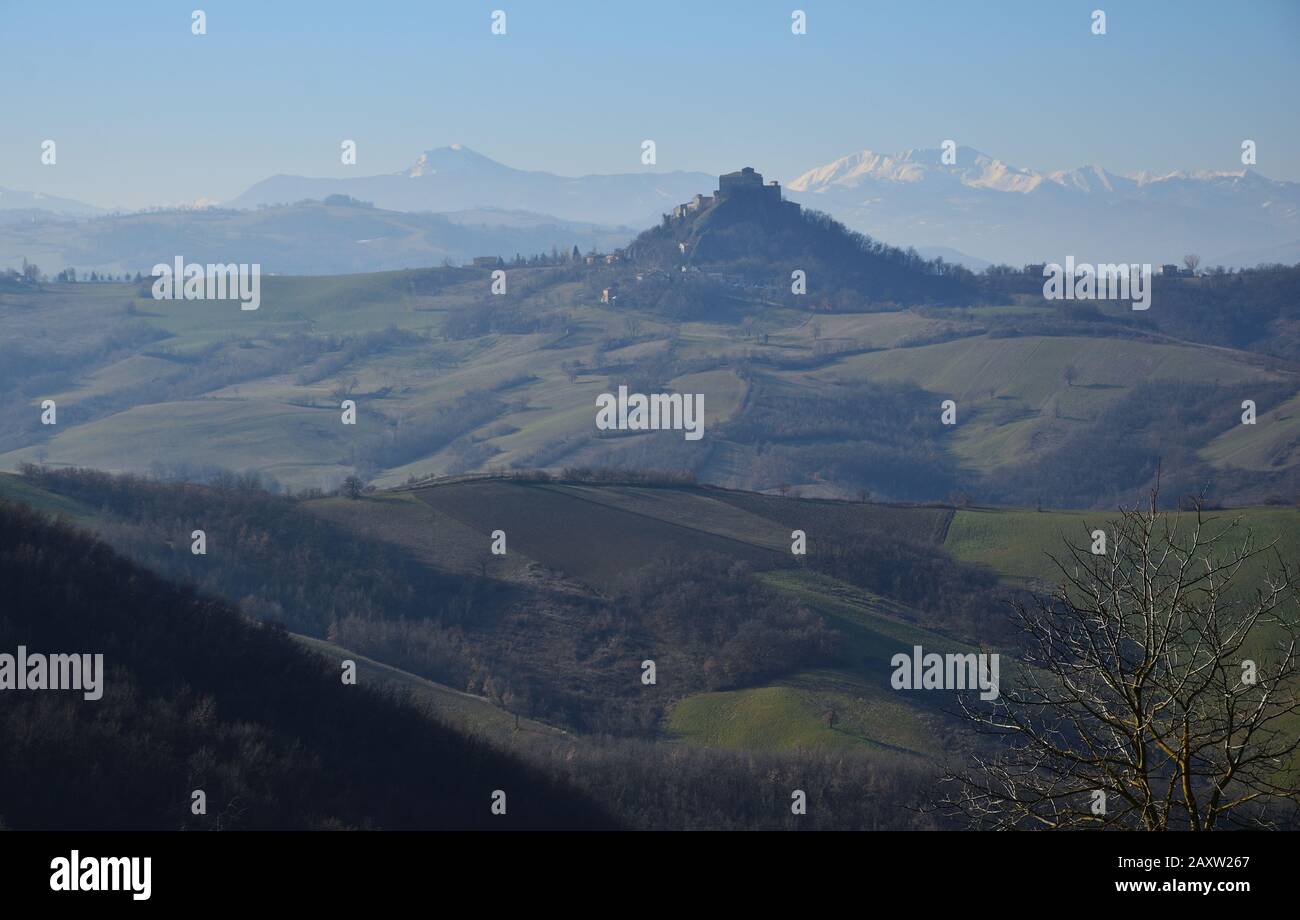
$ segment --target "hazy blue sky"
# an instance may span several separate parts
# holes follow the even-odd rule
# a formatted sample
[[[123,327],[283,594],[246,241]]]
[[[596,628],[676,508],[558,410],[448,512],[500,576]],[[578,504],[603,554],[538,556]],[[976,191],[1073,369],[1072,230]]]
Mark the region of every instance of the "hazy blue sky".
[[[1300,181],[1300,2],[1065,2],[876,2],[655,0],[436,2],[293,2],[0,0],[0,86],[5,87],[0,136],[0,185],[122,207],[231,197],[270,174],[357,175],[403,170],[424,149],[459,142],[512,166],[569,174],[640,171],[640,141],[658,142],[658,169],[728,170],[748,163],[782,180],[864,147],[889,152],[953,139],[1019,166],[1050,170],[1097,163],[1113,171],[1238,168],[1242,138],[1256,140],[1261,174]],[[359,165],[341,166],[338,146],[345,137],[358,141]],[[490,35],[490,13],[498,7],[508,14],[508,35]],[[199,7],[208,13],[208,35],[191,35],[190,12]],[[1107,12],[1108,35],[1091,35],[1090,12],[1098,6]],[[40,143],[57,140],[58,165],[40,165]],[[807,10],[808,35],[791,35],[790,12]]]

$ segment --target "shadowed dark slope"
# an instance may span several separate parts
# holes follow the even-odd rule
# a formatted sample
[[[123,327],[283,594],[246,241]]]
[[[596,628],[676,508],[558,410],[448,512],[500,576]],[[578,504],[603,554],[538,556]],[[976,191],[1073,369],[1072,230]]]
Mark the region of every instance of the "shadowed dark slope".
[[[610,828],[615,823],[583,797],[485,745],[431,721],[413,708],[362,686],[344,686],[339,664],[303,652],[282,630],[251,624],[226,605],[165,582],[93,539],[25,508],[0,502],[0,652],[104,654],[103,699],[87,700],[77,691],[0,690],[0,825],[16,829],[198,829],[377,828],[400,829]],[[207,815],[191,814],[191,794],[198,788],[207,794]],[[494,790],[506,791],[507,814],[495,817],[490,810]]]

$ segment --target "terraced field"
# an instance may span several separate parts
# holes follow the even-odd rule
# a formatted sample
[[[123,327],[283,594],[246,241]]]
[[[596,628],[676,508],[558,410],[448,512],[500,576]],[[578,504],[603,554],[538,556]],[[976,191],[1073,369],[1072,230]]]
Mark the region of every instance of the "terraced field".
[[[594,500],[590,489],[488,480],[419,490],[418,497],[437,511],[479,531],[486,546],[493,530],[505,530],[508,549],[596,586],[608,583],[620,574],[673,552],[691,554],[714,552],[769,567],[784,561],[777,548],[776,527],[742,540],[711,528],[706,514],[687,523],[679,500],[675,507],[671,497],[658,505],[641,493],[612,501]],[[707,511],[697,503],[694,512]]]

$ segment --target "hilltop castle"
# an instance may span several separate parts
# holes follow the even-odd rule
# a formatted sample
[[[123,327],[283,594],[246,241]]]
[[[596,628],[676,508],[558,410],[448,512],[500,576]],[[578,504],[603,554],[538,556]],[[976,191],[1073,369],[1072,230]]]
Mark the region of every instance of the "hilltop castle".
[[[776,206],[782,205],[799,210],[798,203],[783,201],[779,182],[774,180],[765,185],[761,174],[747,166],[738,171],[720,175],[718,188],[713,196],[696,195],[689,201],[674,208],[669,215],[674,218],[681,218],[707,209],[724,200],[731,199],[748,199],[760,201],[767,205]]]

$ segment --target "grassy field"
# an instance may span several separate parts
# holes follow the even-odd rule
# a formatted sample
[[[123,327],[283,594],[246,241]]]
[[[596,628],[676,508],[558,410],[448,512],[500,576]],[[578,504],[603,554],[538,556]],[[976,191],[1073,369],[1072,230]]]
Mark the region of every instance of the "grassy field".
[[[1113,533],[1110,523],[1117,515],[1104,512],[1037,511],[1008,509],[962,509],[955,512],[944,546],[959,560],[987,566],[1009,581],[1056,583],[1059,573],[1048,553],[1064,558],[1066,540],[1087,547],[1092,530],[1100,528]],[[1252,508],[1239,511],[1207,512],[1208,517],[1221,528],[1239,517],[1241,534],[1250,529],[1257,547],[1274,543],[1283,559],[1294,565],[1300,558],[1300,510],[1292,508]],[[1180,529],[1190,526],[1194,517],[1190,511],[1176,514]]]
[[[479,533],[483,546],[488,546],[492,530],[505,530],[508,550],[596,586],[607,584],[622,574],[674,551],[691,554],[713,552],[771,566],[780,558],[778,551],[755,541],[737,539],[694,526],[590,499],[579,491],[543,484],[491,480],[421,489],[417,496],[440,514],[446,515]]]
[[[1278,470],[1300,463],[1300,393],[1277,407],[1257,406],[1257,424],[1236,426],[1212,440],[1201,452],[1202,457],[1217,467],[1256,470]]]
[[[839,382],[861,379],[907,381],[958,404],[958,425],[952,448],[963,464],[983,472],[1018,461],[1057,443],[1069,431],[1089,421],[1125,395],[1137,383],[1149,381],[1217,381],[1224,385],[1279,380],[1280,376],[1225,350],[1135,341],[1070,336],[994,338],[983,336],[912,348],[898,348],[848,357],[817,376]],[[1261,425],[1257,436],[1271,445],[1288,434],[1278,426]],[[1071,383],[1064,378],[1067,366],[1077,374]]]
[[[50,515],[63,517],[83,527],[92,527],[96,516],[95,510],[71,499],[34,487],[18,475],[0,472],[0,500],[23,504]]]
[[[521,299],[523,315],[555,319],[547,329],[492,330],[467,337],[445,335],[450,323],[484,308],[484,274],[471,271],[430,270],[313,277],[265,276],[260,310],[244,312],[231,302],[154,301],[143,284],[47,284],[38,294],[0,294],[0,315],[8,343],[22,351],[64,356],[69,364],[46,389],[28,394],[27,412],[37,413],[42,398],[55,398],[65,411],[56,432],[30,427],[0,447],[0,470],[41,457],[48,463],[144,472],[156,464],[255,469],[293,489],[333,487],[355,469],[382,489],[425,476],[517,466],[555,468],[605,460],[605,450],[631,448],[633,441],[595,439],[595,398],[632,373],[663,373],[654,386],[704,395],[706,431],[700,477],[724,486],[770,489],[754,470],[760,451],[720,436],[721,426],[744,410],[756,380],[812,398],[841,383],[898,381],[915,385],[958,404],[958,428],[942,442],[956,467],[982,476],[1047,452],[1144,381],[1295,382],[1295,375],[1229,349],[1101,337],[971,335],[992,317],[1024,315],[1024,309],[989,306],[936,317],[911,310],[822,317],[756,303],[744,332],[735,323],[672,320],[605,308],[578,281],[549,281]],[[1279,406],[1261,406],[1259,425],[1231,430],[1193,448],[1217,467],[1267,473],[1295,465],[1300,395]],[[378,463],[367,460],[370,441],[429,418],[457,400],[490,395],[505,401],[503,413],[447,442]],[[258,355],[295,341],[314,343],[302,360],[256,362]],[[337,420],[340,387],[357,394],[360,423],[346,431]],[[408,338],[354,354],[355,337],[392,328]],[[853,488],[832,482],[808,482],[806,494],[850,496]],[[542,277],[537,269],[511,269],[511,281],[523,290]],[[954,340],[917,346],[929,336],[964,332]],[[738,367],[758,360],[758,372],[741,376]]]
[[[665,725],[670,736],[686,743],[764,750],[827,749],[860,749],[927,757],[938,757],[948,736],[960,729],[943,708],[951,702],[947,694],[894,691],[889,684],[892,656],[920,644],[927,651],[958,652],[975,650],[917,624],[925,615],[805,569],[764,573],[764,581],[820,614],[843,636],[839,651],[844,663],[839,668],[800,672],[765,686],[689,696],[673,708]]]
[[[80,465],[113,472],[148,472],[155,462],[171,465],[186,464],[195,469],[216,466],[239,471],[253,470],[302,487],[332,487],[347,471],[348,428],[341,424],[338,410],[315,409],[272,402],[228,399],[206,399],[139,406],[111,416],[63,430],[41,446],[17,450],[5,456],[7,463],[37,462],[47,455],[52,465]]]
[[[795,499],[780,496],[736,491],[718,492],[719,500],[736,506],[750,513],[777,521],[789,528],[805,529],[811,541],[819,534],[855,533],[888,534],[913,543],[941,543],[953,510],[944,507],[900,506],[839,500]]]
[[[437,511],[412,492],[383,493],[379,492],[354,501],[335,497],[309,501],[305,507],[323,518],[346,528],[384,541],[441,570],[461,574],[472,574],[478,571],[481,563],[491,561],[496,577],[518,577],[526,563],[522,556],[490,557],[489,542],[479,531]]]
[[[789,751],[804,749],[857,750],[935,757],[941,754],[937,719],[897,695],[838,671],[804,671],[773,685],[689,696],[674,707],[666,723],[670,738],[688,744],[752,750]]]

